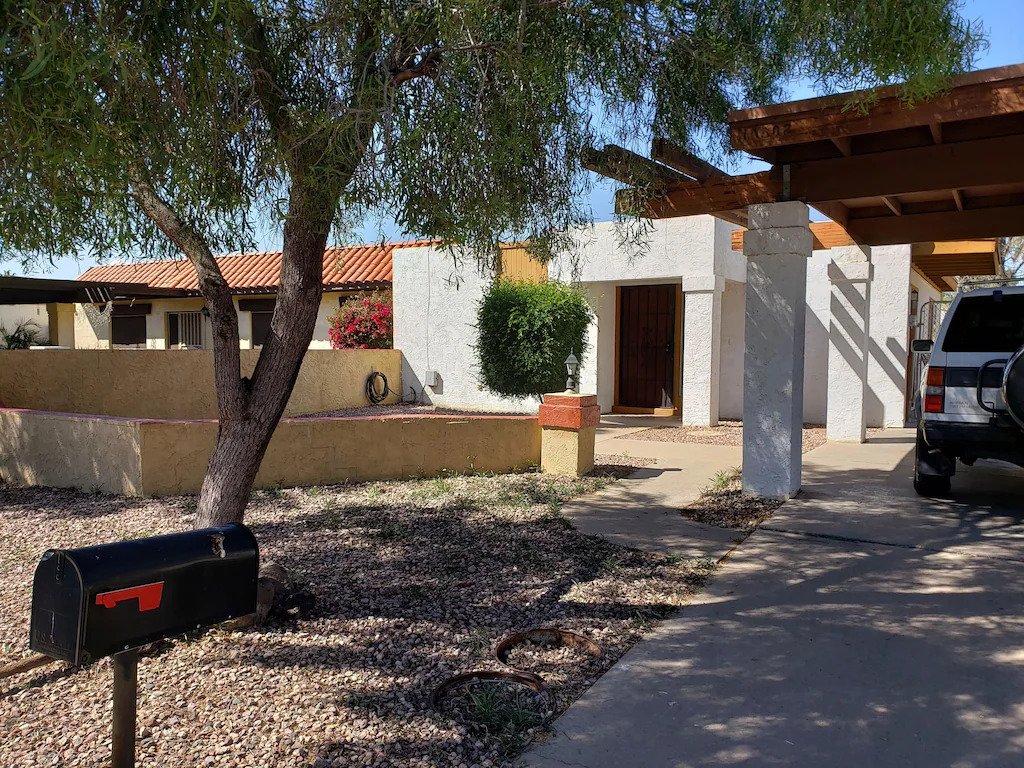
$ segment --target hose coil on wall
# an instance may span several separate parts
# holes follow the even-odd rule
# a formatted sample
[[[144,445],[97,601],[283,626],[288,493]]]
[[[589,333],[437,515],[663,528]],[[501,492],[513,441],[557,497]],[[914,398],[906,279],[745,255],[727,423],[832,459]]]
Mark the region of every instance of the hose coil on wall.
[[[383,372],[375,371],[368,376],[365,389],[367,398],[372,404],[377,405],[381,404],[392,392],[389,387],[388,380]]]

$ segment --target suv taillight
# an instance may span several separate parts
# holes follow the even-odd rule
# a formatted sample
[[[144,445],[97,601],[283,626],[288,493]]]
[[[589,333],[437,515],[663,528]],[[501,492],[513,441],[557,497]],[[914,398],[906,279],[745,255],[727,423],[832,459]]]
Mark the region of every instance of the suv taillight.
[[[944,410],[944,368],[928,366],[926,376],[926,384],[924,402],[924,411],[927,413],[942,413]]]

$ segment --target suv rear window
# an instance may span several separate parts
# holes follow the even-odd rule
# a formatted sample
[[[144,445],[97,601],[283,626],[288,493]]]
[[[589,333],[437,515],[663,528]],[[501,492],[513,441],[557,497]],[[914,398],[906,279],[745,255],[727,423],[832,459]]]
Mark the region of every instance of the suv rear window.
[[[942,347],[944,352],[1013,352],[1024,344],[1024,294],[1003,294],[968,297],[963,297],[958,304],[946,332]]]

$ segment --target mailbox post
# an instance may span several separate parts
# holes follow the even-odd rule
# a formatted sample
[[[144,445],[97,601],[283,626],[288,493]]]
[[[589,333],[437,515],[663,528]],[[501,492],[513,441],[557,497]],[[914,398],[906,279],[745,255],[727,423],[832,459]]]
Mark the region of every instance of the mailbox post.
[[[135,768],[136,729],[137,717],[137,687],[138,649],[132,649],[114,655],[111,660],[113,669],[112,712],[112,749],[111,768]]]
[[[134,768],[137,694],[138,649],[143,645],[253,613],[257,603],[258,549],[254,535],[241,523],[71,550],[48,550],[41,559],[34,576],[30,629],[30,649],[79,667],[107,656],[112,656],[113,682],[112,768]]]

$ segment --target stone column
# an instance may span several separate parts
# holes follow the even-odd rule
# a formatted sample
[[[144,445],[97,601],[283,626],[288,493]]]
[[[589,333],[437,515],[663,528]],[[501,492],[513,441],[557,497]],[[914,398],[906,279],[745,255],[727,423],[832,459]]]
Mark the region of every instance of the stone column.
[[[537,416],[542,430],[541,465],[543,473],[582,476],[594,468],[596,428],[601,418],[596,395],[583,395],[572,393],[545,394]]]
[[[873,268],[870,260],[871,248],[853,245],[833,249],[828,271],[831,288],[829,338],[828,387],[826,427],[827,439],[840,441],[864,442],[866,438],[866,404],[868,389],[870,289]]]
[[[746,492],[765,497],[785,498],[794,496],[800,489],[802,460],[803,389],[807,259],[811,256],[813,239],[809,227],[808,208],[804,203],[794,201],[749,206],[749,228],[744,239],[744,252],[747,258],[745,312],[743,488]]]
[[[718,424],[720,383],[722,296],[725,286],[725,278],[715,275],[686,278],[682,280],[683,301],[682,360],[682,386],[681,399],[682,423],[690,425],[713,426]]]

